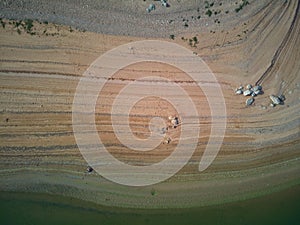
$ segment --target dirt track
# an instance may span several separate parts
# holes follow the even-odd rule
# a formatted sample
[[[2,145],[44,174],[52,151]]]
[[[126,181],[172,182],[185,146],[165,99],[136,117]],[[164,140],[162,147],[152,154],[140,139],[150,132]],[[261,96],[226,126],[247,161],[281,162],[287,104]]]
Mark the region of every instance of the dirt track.
[[[20,36],[13,25],[7,25],[5,29],[0,28],[1,51],[0,62],[0,156],[1,154],[0,190],[38,191],[62,194],[97,202],[102,204],[132,207],[183,207],[199,205],[205,205],[251,197],[299,183],[300,129],[299,104],[300,97],[300,67],[299,60],[300,56],[299,17],[297,1],[280,2],[260,1],[260,3],[245,7],[245,18],[238,19],[235,15],[229,14],[228,24],[224,21],[221,29],[213,25],[204,30],[191,26],[189,31],[194,33],[185,33],[175,37],[174,42],[189,48],[205,60],[220,82],[227,106],[227,126],[225,138],[220,153],[214,162],[205,172],[199,173],[197,169],[199,158],[203,152],[210,132],[209,110],[202,92],[184,84],[188,78],[174,68],[165,65],[141,64],[133,65],[115,76],[119,79],[110,81],[104,92],[107,103],[111,103],[121,86],[127,84],[129,78],[140,76],[138,71],[143,70],[143,74],[152,74],[154,66],[159,74],[167,73],[171,77],[177,77],[181,83],[193,97],[199,110],[203,116],[200,120],[201,134],[198,148],[188,165],[174,177],[166,182],[151,187],[139,188],[129,188],[115,185],[95,174],[85,174],[86,163],[77,148],[72,129],[72,106],[75,89],[82,74],[95,59],[106,51],[124,43],[144,39],[140,38],[107,35],[76,31],[70,32],[70,27],[34,23],[37,35],[30,35],[23,32]],[[111,152],[121,160],[132,164],[151,163],[159,161],[170,154],[177,141],[172,142],[144,155],[122,149],[114,136],[110,125],[109,104],[104,107],[99,103],[97,119],[100,137],[104,139]],[[166,116],[174,112],[171,106],[160,107],[164,102],[157,103],[157,99],[149,98],[138,104],[130,120],[133,131],[139,136],[148,136],[145,126],[152,115]],[[262,81],[265,94],[256,98],[255,105],[247,108],[244,103],[246,97],[234,95],[234,89],[241,84],[255,83],[265,71],[269,71]],[[284,106],[269,107],[269,95],[283,92],[287,99]],[[180,36],[189,39],[196,35],[199,42],[195,47],[190,47],[188,41],[182,40]],[[151,196],[151,189],[155,189],[157,195]],[[152,109],[145,112],[145,105]],[[174,140],[180,134],[175,132]]]

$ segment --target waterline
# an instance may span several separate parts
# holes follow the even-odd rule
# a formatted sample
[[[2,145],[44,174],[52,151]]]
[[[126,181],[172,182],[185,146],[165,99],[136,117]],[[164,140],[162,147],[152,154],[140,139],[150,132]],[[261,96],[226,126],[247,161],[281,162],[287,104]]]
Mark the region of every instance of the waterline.
[[[95,204],[75,199],[53,195],[24,193],[0,192],[0,224],[73,224],[129,224],[133,225],[138,224],[160,225],[169,224],[175,225],[178,224],[267,224],[297,224],[300,220],[299,209],[300,211],[300,185],[288,189],[262,197],[239,202],[215,206],[188,209],[166,210],[138,210],[103,207]]]

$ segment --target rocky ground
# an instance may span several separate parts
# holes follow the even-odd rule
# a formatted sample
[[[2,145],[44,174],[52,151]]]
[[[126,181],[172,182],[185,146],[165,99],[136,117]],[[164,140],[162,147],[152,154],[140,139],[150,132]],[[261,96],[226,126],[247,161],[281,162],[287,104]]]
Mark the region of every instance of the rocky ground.
[[[178,36],[183,33],[188,33],[197,32],[200,30],[223,29],[227,30],[227,26],[233,26],[237,24],[239,19],[247,20],[252,15],[257,13],[266,6],[269,1],[259,1],[251,4],[251,11],[247,4],[241,8],[243,1],[223,1],[219,0],[215,1],[207,1],[210,3],[206,5],[204,0],[182,1],[184,0],[169,0],[170,8],[162,7],[159,1],[135,1],[127,0],[119,1],[115,0],[101,1],[90,0],[86,1],[76,1],[68,0],[64,1],[30,0],[18,0],[14,1],[10,0],[3,0],[0,4],[0,17],[18,19],[22,19],[27,18],[67,25],[84,30],[106,34],[147,37],[168,37],[173,34]],[[146,9],[150,4],[155,4],[157,9],[147,14]],[[240,7],[240,11],[236,12]]]

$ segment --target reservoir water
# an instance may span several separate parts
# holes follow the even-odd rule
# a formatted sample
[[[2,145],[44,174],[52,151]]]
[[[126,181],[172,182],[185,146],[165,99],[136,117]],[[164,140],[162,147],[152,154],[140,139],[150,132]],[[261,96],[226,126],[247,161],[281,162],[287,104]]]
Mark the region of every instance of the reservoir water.
[[[258,198],[221,205],[207,207],[187,209],[165,210],[143,210],[125,209],[104,207],[91,203],[70,198],[43,194],[0,192],[0,225],[28,224],[32,225],[36,224],[51,225],[63,224],[61,225],[94,224],[104,225],[109,224],[116,225],[120,224],[135,225],[165,225],[203,224],[207,225],[212,224],[232,225],[236,224],[247,225],[259,224],[266,225],[283,224],[281,225],[296,224],[300,224],[300,187],[299,185],[292,188]]]

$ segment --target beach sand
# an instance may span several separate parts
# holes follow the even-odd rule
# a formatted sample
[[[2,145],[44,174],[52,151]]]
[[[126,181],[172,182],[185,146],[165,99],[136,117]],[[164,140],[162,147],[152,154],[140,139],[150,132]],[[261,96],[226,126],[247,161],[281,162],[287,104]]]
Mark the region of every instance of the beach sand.
[[[30,35],[23,26],[16,27],[16,20],[1,19],[6,26],[0,29],[0,92],[0,191],[7,191],[53,193],[90,201],[104,205],[134,208],[179,208],[210,205],[251,198],[299,184],[300,128],[299,108],[300,78],[299,50],[300,42],[299,32],[300,28],[297,1],[268,1],[252,2],[238,13],[234,12],[235,2],[229,1],[221,5],[216,1],[214,10],[222,9],[222,13],[209,17],[202,12],[204,7],[199,3],[195,4],[177,1],[168,10],[160,8],[151,15],[145,14],[144,8],[149,2],[142,2],[133,6],[125,1],[119,4],[114,1],[109,1],[104,5],[92,7],[90,16],[98,14],[88,27],[83,5],[79,4],[73,13],[78,13],[81,23],[71,23],[70,8],[64,12],[56,11],[54,16],[49,14],[53,2],[43,1],[39,4],[35,3],[22,4],[23,12],[14,10],[21,1],[2,1],[1,17],[21,19],[30,18],[30,6],[45,8],[39,15],[31,14],[35,18],[66,25],[60,25],[35,21]],[[153,66],[161,74],[167,73],[169,78],[177,76],[182,85],[190,94],[202,116],[199,124],[201,131],[198,147],[188,164],[174,176],[162,183],[145,187],[127,187],[111,182],[94,172],[86,173],[87,164],[80,153],[75,140],[72,125],[72,105],[78,82],[91,63],[107,51],[123,44],[151,37],[173,42],[190,49],[203,59],[214,73],[220,84],[225,98],[227,115],[227,126],[223,144],[217,157],[209,168],[203,172],[198,172],[198,164],[210,134],[211,121],[207,118],[210,112],[205,97],[202,92],[186,84],[188,77],[176,68],[164,64],[142,63],[132,65],[115,75],[117,79],[109,82],[102,96],[110,105],[122,85],[126,85],[129,79],[139,76],[139,71],[143,70],[143,75],[153,75]],[[120,147],[110,124],[109,107],[102,107],[99,101],[97,111],[99,135],[105,141],[111,153],[126,163],[150,163],[157,162],[168,156],[178,142],[173,141],[168,145],[162,145],[156,150],[143,154],[134,154],[130,151]],[[175,110],[170,106],[160,107],[166,103],[157,104],[157,99],[149,98],[140,103],[130,120],[132,128],[139,135],[147,135],[147,131],[144,127],[152,115],[166,117]],[[262,82],[264,94],[257,97],[253,106],[245,107],[245,96],[236,96],[233,90],[241,84],[255,83],[269,67],[270,71]],[[286,96],[285,104],[270,108],[269,95],[281,92]],[[113,19],[108,19],[101,25],[97,26],[97,20],[102,20],[105,15],[98,12],[111,13]],[[169,26],[161,25],[159,20],[169,20],[172,14],[175,25]],[[182,27],[182,17],[190,19],[188,28]],[[199,4],[202,11],[199,21],[190,17],[196,18],[197,8]],[[199,43],[193,48],[189,43],[196,36]],[[170,33],[175,35],[175,41],[169,38]],[[93,6],[93,1],[89,1],[89,7]],[[134,8],[135,14],[128,15]],[[152,110],[144,110],[145,105]],[[228,7],[231,12],[225,13]],[[146,26],[152,29],[141,29]],[[216,18],[221,21],[219,26]],[[87,31],[81,31],[85,26]]]

